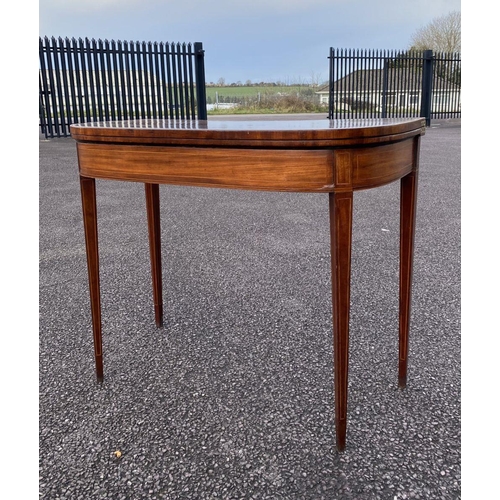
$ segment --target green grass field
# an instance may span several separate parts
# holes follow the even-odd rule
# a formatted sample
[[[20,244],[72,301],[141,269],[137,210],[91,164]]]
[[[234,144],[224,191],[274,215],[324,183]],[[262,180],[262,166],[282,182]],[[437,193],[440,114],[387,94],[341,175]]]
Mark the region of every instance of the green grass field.
[[[244,113],[297,113],[323,111],[323,107],[319,103],[319,99],[314,93],[316,89],[306,85],[276,86],[271,85],[267,86],[238,86],[216,87],[206,87],[207,103],[210,107],[208,111],[211,114]],[[217,106],[226,103],[234,103],[237,107],[226,108]]]
[[[257,96],[266,94],[266,95],[282,93],[296,93],[308,88],[309,87],[293,86],[229,86],[225,87],[206,87],[207,100],[210,97],[214,103],[217,96],[230,97],[237,97],[241,98]]]

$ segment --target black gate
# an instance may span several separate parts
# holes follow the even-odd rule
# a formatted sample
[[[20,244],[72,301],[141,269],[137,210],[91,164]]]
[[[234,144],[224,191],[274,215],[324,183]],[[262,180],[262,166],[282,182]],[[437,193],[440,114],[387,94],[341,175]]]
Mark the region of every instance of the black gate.
[[[429,126],[431,118],[461,118],[461,55],[457,53],[434,53],[430,50],[402,52],[379,50],[370,50],[338,49],[330,48],[329,81],[328,96],[329,118],[416,117],[425,117]]]
[[[69,124],[97,121],[154,118],[207,119],[204,62],[204,52],[202,43],[173,43],[104,41],[39,37],[40,66],[39,71],[39,115],[41,131],[46,137],[64,137],[70,135]]]

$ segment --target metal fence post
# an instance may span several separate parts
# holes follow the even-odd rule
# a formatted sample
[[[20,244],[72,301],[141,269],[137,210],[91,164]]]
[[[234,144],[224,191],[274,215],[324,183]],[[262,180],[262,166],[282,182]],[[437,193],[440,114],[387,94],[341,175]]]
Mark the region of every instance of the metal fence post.
[[[384,57],[384,63],[382,71],[382,111],[381,118],[387,118],[387,110],[388,92],[389,94],[388,85],[388,69],[389,59]]]
[[[197,105],[198,120],[207,120],[206,84],[205,79],[204,54],[203,44],[199,42],[194,42],[195,62],[195,73]]]
[[[329,60],[329,107],[328,118],[333,120],[334,108],[334,82],[333,59],[333,49],[331,46],[330,50],[330,54],[328,58]]]
[[[430,126],[431,109],[432,103],[432,92],[433,70],[433,50],[425,50],[423,54],[422,88],[421,101],[420,116],[425,117],[427,126]]]

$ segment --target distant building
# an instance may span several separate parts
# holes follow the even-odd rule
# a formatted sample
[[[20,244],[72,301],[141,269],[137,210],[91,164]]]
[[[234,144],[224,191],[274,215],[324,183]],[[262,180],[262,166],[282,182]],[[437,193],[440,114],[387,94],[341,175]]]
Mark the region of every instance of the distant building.
[[[421,69],[409,71],[406,67],[395,67],[397,68],[362,70],[357,70],[333,82],[334,109],[345,110],[368,108],[374,111],[382,111],[383,107],[390,108],[419,109],[421,101],[422,83],[422,73]],[[460,97],[460,86],[435,75],[432,96],[432,112],[438,112],[443,110],[452,111],[460,111],[461,104]],[[320,103],[328,107],[330,94],[329,83],[318,89],[315,93],[319,96]],[[450,104],[455,109],[450,109]]]

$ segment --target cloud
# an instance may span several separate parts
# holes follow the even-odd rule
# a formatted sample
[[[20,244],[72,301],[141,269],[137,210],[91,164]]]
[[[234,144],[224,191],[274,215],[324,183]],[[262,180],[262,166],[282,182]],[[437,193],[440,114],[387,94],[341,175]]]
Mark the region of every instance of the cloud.
[[[461,0],[210,0],[39,0],[39,36],[62,36],[114,40],[180,42],[203,42],[206,53],[206,74],[208,79],[217,79],[222,76],[231,81],[251,79],[282,78],[296,75],[307,78],[312,72],[326,75],[328,70],[327,54],[329,47],[369,49],[407,49],[413,32],[437,17],[459,9]]]
[[[312,8],[317,8],[335,5],[348,4],[350,0],[258,0],[246,1],[224,0],[186,0],[182,1],[176,0],[39,0],[39,12],[50,10],[55,11],[60,10],[73,13],[108,12],[114,9],[118,12],[135,8],[146,10],[158,8],[174,14],[181,12],[195,16],[201,14],[210,18],[224,18],[252,14],[256,14],[265,16],[278,13],[293,13],[299,11],[308,11]]]
[[[39,3],[40,11],[47,9],[52,10],[60,9],[64,11],[79,12],[83,12],[104,10],[105,11],[117,7],[121,8],[124,7],[130,7],[139,6],[149,0],[82,0],[40,0]]]

